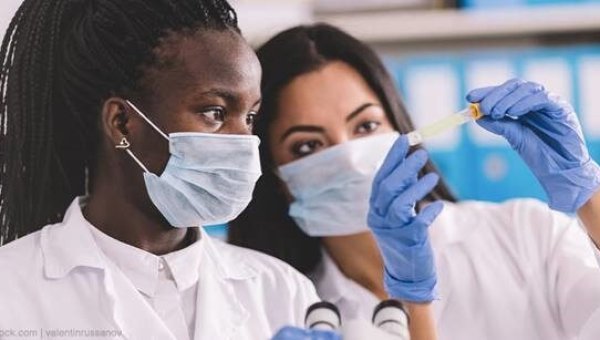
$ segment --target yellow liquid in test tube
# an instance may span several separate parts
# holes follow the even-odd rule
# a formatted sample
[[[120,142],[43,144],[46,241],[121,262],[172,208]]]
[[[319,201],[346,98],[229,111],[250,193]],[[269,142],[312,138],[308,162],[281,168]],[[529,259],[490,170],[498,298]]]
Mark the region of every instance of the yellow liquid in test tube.
[[[425,140],[429,138],[440,134],[446,131],[459,126],[468,122],[474,121],[482,117],[478,104],[470,104],[467,108],[442,119],[441,120],[423,128],[411,132],[407,134],[408,141],[410,146],[421,144]]]

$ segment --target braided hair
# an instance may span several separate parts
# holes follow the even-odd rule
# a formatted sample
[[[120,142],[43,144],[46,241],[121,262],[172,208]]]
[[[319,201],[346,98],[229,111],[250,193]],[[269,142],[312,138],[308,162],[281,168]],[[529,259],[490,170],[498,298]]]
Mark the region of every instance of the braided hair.
[[[100,136],[99,131],[99,115],[104,101],[111,96],[130,96],[138,91],[144,71],[161,63],[153,51],[167,34],[193,32],[199,29],[239,31],[236,13],[226,0],[25,0],[11,21],[0,48],[0,245],[37,230],[43,225],[60,221],[65,209],[75,196],[93,191],[86,183],[89,173],[94,168]]]

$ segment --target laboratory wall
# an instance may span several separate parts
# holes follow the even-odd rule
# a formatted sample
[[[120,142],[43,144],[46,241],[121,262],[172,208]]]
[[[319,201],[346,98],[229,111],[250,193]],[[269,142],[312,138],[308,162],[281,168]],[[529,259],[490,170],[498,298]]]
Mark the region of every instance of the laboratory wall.
[[[335,14],[317,14],[318,20],[332,23],[372,46],[384,60],[395,79],[400,92],[417,127],[424,127],[467,106],[466,94],[477,87],[497,85],[515,77],[538,82],[570,103],[580,118],[592,157],[600,162],[600,19],[600,0],[460,0],[456,1],[436,1],[428,7],[405,9],[366,10],[360,14],[347,12],[340,6]],[[499,201],[520,197],[532,197],[545,200],[546,196],[531,172],[504,140],[471,123],[429,140],[425,144],[441,173],[459,199]]]

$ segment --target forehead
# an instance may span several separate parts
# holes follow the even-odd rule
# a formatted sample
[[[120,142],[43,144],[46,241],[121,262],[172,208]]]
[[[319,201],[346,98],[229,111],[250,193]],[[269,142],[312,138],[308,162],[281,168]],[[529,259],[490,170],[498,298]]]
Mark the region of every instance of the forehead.
[[[377,96],[357,70],[346,63],[339,61],[333,61],[316,70],[297,77],[282,89],[278,102],[278,118],[300,123],[309,123],[315,119],[338,118],[343,118],[358,107],[366,102],[379,103]]]
[[[215,88],[224,88],[235,91],[254,92],[258,94],[260,90],[261,69],[257,57],[245,41],[238,33],[228,30],[223,31],[209,30],[198,30],[194,32],[185,32],[171,33],[161,40],[158,46],[154,51],[156,58],[156,63],[145,73],[145,78],[151,82],[153,87],[167,92],[182,91],[191,86],[198,90],[207,90]]]

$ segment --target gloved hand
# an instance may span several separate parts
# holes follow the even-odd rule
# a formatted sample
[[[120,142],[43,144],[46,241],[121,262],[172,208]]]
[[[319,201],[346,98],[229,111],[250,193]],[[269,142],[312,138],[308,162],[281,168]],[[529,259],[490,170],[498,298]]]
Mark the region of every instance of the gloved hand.
[[[278,331],[276,335],[271,340],[340,340],[342,339],[340,334],[333,332],[318,330],[311,330],[299,328],[287,326]]]
[[[519,154],[532,171],[544,189],[549,199],[549,206],[553,209],[574,214],[600,187],[600,167],[590,157],[583,136],[581,127],[576,115],[570,105],[544,89],[542,85],[517,79],[512,79],[501,85],[476,89],[467,94],[467,100],[473,103],[480,103],[480,108],[485,117],[477,121],[479,125],[491,132],[505,137],[509,143]]]
[[[429,158],[424,150],[418,150],[406,157],[409,148],[406,136],[401,136],[395,143],[375,177],[372,188],[368,218],[368,225],[372,230],[378,243],[385,265],[384,283],[387,291],[392,297],[411,302],[429,302],[435,299],[435,288],[437,280],[433,254],[428,235],[428,227],[443,209],[443,203],[438,201],[428,205],[417,215],[415,211],[415,204],[425,197],[438,184],[439,176],[434,173],[428,174],[419,179],[418,174]]]

